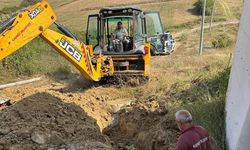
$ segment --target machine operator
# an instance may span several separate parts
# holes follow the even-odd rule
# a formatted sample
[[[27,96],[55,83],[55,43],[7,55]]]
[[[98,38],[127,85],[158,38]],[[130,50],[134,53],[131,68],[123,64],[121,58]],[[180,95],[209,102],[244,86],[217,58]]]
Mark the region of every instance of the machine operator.
[[[128,37],[128,34],[127,29],[123,27],[122,22],[119,21],[117,24],[117,27],[114,32],[114,39],[119,39],[117,40],[123,41],[124,40],[127,35]]]
[[[116,52],[123,52],[128,50],[128,46],[129,40],[127,39],[128,35],[127,29],[123,27],[122,23],[120,20],[117,24],[117,26],[115,30],[112,35],[112,39],[114,48]]]

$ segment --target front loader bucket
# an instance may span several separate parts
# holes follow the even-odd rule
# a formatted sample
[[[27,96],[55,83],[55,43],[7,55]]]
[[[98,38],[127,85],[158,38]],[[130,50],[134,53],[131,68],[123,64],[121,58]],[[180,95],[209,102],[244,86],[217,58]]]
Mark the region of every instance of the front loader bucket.
[[[149,76],[150,70],[150,46],[149,44],[145,44],[144,47],[144,53],[142,54],[133,54],[115,55],[110,55],[113,61],[114,69],[114,75],[117,76],[121,76],[119,75],[126,76],[145,76],[145,77]]]

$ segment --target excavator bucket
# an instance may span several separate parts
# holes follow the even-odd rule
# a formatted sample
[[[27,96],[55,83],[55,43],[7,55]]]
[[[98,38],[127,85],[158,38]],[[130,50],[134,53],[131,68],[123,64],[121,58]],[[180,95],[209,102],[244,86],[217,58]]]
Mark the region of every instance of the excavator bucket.
[[[33,6],[23,10],[13,16],[9,19],[4,22],[0,25],[0,60],[1,60],[14,52],[25,45],[26,44],[39,35],[45,30],[52,24],[54,23],[57,18],[56,14],[55,13],[50,5],[47,1],[42,1]]]
[[[149,43],[145,43],[144,46],[144,53],[140,54],[134,54],[124,55],[126,54],[118,55],[108,55],[111,56],[114,64],[114,75],[121,76],[119,75],[126,76],[143,76],[148,77],[150,73],[150,45]]]

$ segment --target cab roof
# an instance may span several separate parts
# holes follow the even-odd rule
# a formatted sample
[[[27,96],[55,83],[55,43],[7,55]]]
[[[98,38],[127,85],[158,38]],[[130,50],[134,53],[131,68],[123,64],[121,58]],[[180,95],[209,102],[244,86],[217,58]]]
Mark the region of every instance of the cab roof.
[[[102,16],[106,17],[113,16],[132,16],[133,12],[133,11],[142,12],[141,9],[140,9],[136,6],[126,6],[122,7],[106,7],[102,8],[99,12]]]

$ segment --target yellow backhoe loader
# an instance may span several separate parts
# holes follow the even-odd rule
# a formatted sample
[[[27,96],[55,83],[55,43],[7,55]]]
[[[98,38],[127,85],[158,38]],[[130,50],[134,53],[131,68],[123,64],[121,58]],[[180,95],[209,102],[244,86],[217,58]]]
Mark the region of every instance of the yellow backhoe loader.
[[[113,64],[112,56],[106,55],[101,54],[103,53],[94,54],[93,50],[92,45],[86,45],[82,42],[77,39],[72,33],[63,26],[56,22],[57,17],[52,7],[46,0],[42,0],[42,1],[28,8],[24,9],[17,13],[12,17],[4,22],[0,26],[0,60],[1,60],[14,52],[38,36],[39,36],[50,45],[59,53],[78,69],[83,76],[89,80],[98,81],[104,77],[114,76],[118,70],[116,70]],[[143,66],[139,68],[142,75],[147,76],[149,75],[150,55],[150,44],[146,43],[144,45],[143,51],[140,55],[140,60],[135,57],[135,61],[143,61],[142,62]],[[131,70],[128,65],[126,69],[123,72],[126,77],[126,73],[130,74],[134,72],[138,72],[134,66]],[[54,31],[48,28],[54,23],[62,33],[62,34]],[[126,58],[120,58],[124,61],[126,61]],[[136,62],[134,63],[136,66]]]

